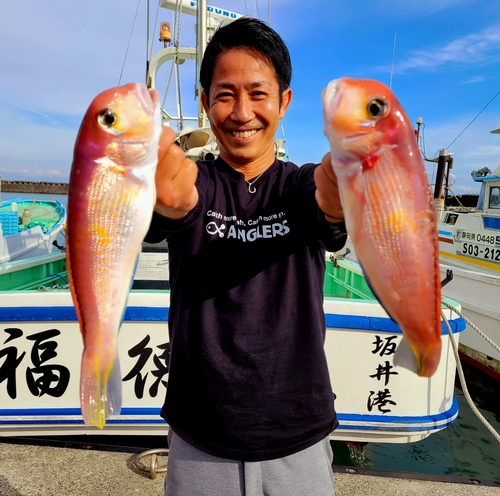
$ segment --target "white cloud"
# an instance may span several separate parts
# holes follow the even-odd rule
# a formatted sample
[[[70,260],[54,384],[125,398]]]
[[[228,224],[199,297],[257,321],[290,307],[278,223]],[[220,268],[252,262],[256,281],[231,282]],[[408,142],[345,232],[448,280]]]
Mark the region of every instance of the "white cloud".
[[[386,15],[396,15],[399,17],[413,17],[417,15],[421,17],[428,16],[444,10],[453,8],[460,4],[468,2],[470,0],[425,0],[413,1],[391,0],[385,0],[374,3],[378,10]]]
[[[397,63],[394,71],[400,73],[412,70],[431,70],[450,63],[463,65],[482,64],[500,59],[500,26],[494,26],[484,30],[480,33],[472,34],[454,40],[441,47],[431,47],[425,50],[418,50],[405,60]]]
[[[464,81],[463,85],[464,84],[470,84],[479,83],[484,81],[487,79],[483,76],[477,76]]]

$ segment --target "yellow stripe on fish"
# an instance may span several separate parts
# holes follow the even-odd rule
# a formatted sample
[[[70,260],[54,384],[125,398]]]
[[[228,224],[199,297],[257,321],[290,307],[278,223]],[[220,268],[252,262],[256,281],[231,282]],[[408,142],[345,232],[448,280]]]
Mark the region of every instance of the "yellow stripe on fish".
[[[421,376],[430,377],[439,365],[441,352],[440,281],[437,227],[434,207],[430,198],[426,172],[410,121],[391,90],[378,81],[342,78],[329,83],[323,94],[323,108],[325,132],[330,144],[332,166],[336,175],[345,216],[346,227],[351,238],[359,261],[374,293],[387,312],[401,327],[404,338],[394,357],[394,363],[416,371]]]
[[[117,340],[137,259],[141,250],[141,244],[149,226],[156,198],[154,179],[157,162],[158,144],[162,129],[162,120],[157,90],[149,91],[145,85],[133,83],[105,91],[95,98],[85,115],[76,140],[68,197],[67,239],[68,270],[70,287],[84,342],[80,378],[80,401],[82,414],[85,424],[104,428],[107,416],[119,414],[121,407],[121,377],[117,351]]]

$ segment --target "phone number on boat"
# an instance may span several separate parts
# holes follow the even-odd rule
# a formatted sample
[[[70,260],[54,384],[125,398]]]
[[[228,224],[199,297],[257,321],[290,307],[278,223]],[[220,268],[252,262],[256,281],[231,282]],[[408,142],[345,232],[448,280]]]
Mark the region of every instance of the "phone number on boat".
[[[494,261],[500,262],[500,249],[493,248],[491,247],[487,247],[475,244],[467,243],[463,243],[462,248],[462,253],[467,255]]]

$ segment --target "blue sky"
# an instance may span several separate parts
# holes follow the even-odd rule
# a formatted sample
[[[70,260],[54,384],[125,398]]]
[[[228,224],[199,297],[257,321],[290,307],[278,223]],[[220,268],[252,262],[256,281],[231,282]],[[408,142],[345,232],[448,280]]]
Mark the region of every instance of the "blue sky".
[[[298,164],[319,160],[329,148],[322,127],[321,92],[330,80],[344,76],[377,79],[389,85],[395,34],[396,40],[392,88],[413,122],[420,116],[424,121],[425,155],[431,158],[452,142],[500,90],[500,1],[491,0],[271,0],[271,25],[282,35],[291,52],[294,72],[292,81],[293,103],[282,123],[291,160]],[[119,82],[144,81],[146,52],[146,0],[18,0],[3,3],[0,21],[0,172],[3,179],[68,181],[74,141],[84,112],[95,95]],[[500,98],[499,94],[449,149],[455,159],[453,174],[455,194],[479,191],[469,175],[471,171],[485,166],[493,170],[500,165],[500,135],[490,134],[491,130],[500,128]],[[268,20],[268,1],[214,0],[213,5]],[[181,45],[190,45],[194,38],[193,19],[184,15],[181,28]],[[194,114],[193,79],[183,91],[183,109]],[[157,1],[151,0],[150,15],[152,33],[157,19]],[[184,78],[194,78],[194,64],[187,61],[182,67]],[[161,8],[158,20],[172,22],[172,11]],[[168,76],[166,69],[159,79],[159,88],[162,99]],[[153,52],[162,48],[154,32]]]

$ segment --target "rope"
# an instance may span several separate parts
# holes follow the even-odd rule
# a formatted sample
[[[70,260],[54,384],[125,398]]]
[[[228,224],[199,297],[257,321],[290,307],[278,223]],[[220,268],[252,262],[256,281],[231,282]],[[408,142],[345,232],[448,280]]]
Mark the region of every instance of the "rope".
[[[154,44],[154,38],[155,34],[157,31],[157,26],[159,18],[160,10],[161,0],[158,0],[158,4],[155,22],[151,43],[148,60],[151,60],[153,52]]]
[[[125,54],[120,74],[118,83],[118,87],[121,83],[121,81],[129,49],[136,21],[141,0],[138,0],[136,11],[129,38]]]
[[[461,312],[454,307],[450,304],[443,300],[442,303],[448,308],[453,311],[462,318],[463,318],[468,325],[474,330],[493,347],[496,351],[500,352],[500,347],[494,342],[482,331],[473,323]]]
[[[54,291],[63,290],[67,290],[69,289],[69,285],[61,285],[55,284],[55,285],[48,287],[43,285],[38,287],[37,291],[41,292]]]
[[[256,8],[257,13],[257,17],[258,19],[262,18],[260,16],[260,12],[258,2],[258,0],[255,0],[254,11],[254,13]]]
[[[443,310],[441,310],[441,316],[446,325],[456,362],[457,370],[464,395],[469,405],[473,412],[498,442],[500,443],[500,435],[496,431],[476,407],[471,397],[467,387],[465,378],[458,352],[458,349],[451,328]],[[452,308],[449,305],[443,302],[448,308]]]
[[[491,103],[500,93],[500,89],[493,97],[483,108],[472,120],[459,134],[448,146],[447,149],[449,149],[454,142],[463,134],[466,130],[479,116]]]

